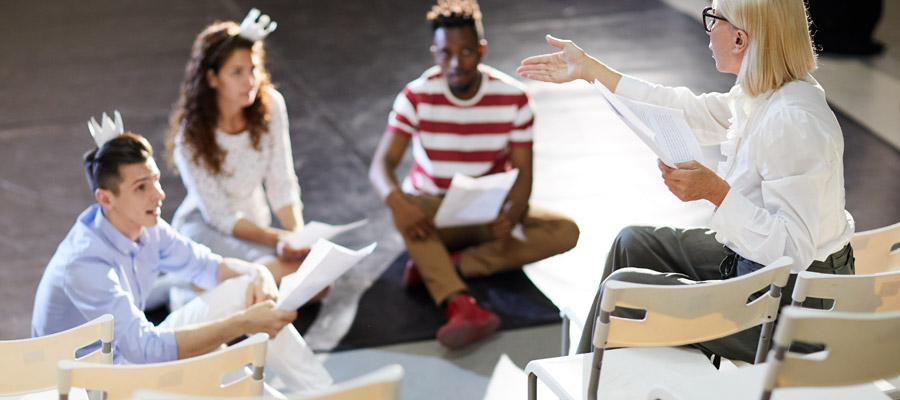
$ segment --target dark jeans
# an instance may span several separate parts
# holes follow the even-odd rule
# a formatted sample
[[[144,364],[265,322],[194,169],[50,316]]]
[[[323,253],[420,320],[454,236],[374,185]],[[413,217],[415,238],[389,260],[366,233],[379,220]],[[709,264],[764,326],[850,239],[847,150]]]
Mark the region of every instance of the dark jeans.
[[[610,279],[641,283],[668,285],[696,284],[703,281],[724,279],[749,273],[764,266],[735,254],[716,241],[713,232],[707,229],[681,229],[631,226],[622,230],[616,238],[610,250],[603,276],[604,280],[618,270]],[[725,337],[692,345],[708,353],[717,354],[721,357],[753,363],[761,330],[761,325]],[[851,274],[855,272],[852,250],[848,244],[845,248],[829,256],[826,260],[813,262],[807,270],[827,274]],[[577,351],[582,354],[593,351],[592,337],[603,287],[602,283],[593,302]],[[796,275],[792,274],[782,293],[781,307],[791,303],[791,294],[796,281]],[[629,318],[640,318],[643,311],[616,308],[614,315]],[[809,299],[804,303],[804,307],[821,308],[831,307],[821,299]],[[819,347],[799,344],[791,350],[805,352],[818,351]]]

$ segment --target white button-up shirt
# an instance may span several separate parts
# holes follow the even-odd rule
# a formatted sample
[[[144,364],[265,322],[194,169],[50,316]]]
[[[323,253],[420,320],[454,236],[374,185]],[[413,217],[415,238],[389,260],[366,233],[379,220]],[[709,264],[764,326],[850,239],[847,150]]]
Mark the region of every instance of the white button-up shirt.
[[[785,255],[794,258],[793,272],[805,270],[814,260],[823,260],[849,243],[854,231],[853,219],[845,209],[843,162],[843,136],[836,118],[825,101],[824,91],[812,77],[788,83],[779,89],[754,98],[747,97],[737,85],[730,92],[695,95],[688,89],[659,86],[624,75],[615,90],[616,94],[635,100],[683,110],[688,124],[701,145],[720,144],[725,161],[719,164],[717,173],[732,187],[710,221],[710,228],[717,232],[717,239],[743,257],[766,265]]]

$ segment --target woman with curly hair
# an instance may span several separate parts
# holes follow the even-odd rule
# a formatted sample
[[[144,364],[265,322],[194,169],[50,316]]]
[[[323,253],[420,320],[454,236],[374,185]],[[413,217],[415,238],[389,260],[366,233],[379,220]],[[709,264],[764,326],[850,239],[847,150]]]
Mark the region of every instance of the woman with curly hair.
[[[267,265],[277,280],[288,273],[295,271],[310,249],[292,248],[279,239],[282,235],[303,226],[300,189],[293,166],[286,108],[283,97],[272,85],[265,67],[265,52],[262,40],[268,31],[245,34],[245,27],[229,21],[210,24],[196,37],[187,67],[179,99],[171,116],[167,147],[170,164],[174,163],[187,190],[187,196],[176,212],[172,225],[181,233],[208,246],[215,252],[224,256],[258,261]],[[281,229],[272,226],[272,209],[281,224]]]

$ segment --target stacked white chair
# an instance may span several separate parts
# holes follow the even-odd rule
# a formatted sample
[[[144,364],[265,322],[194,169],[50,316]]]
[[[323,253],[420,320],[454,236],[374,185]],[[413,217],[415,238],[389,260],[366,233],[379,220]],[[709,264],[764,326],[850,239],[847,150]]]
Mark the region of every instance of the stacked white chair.
[[[821,386],[817,388],[792,389],[774,393],[774,398],[835,399],[900,398],[900,393],[896,389],[900,381],[896,376],[899,371],[890,372],[890,366],[881,365],[883,360],[891,360],[890,351],[900,342],[900,338],[893,334],[893,340],[879,344],[880,337],[870,341],[861,335],[874,332],[863,332],[851,346],[860,346],[862,351],[839,352],[845,358],[840,358],[832,351],[792,357],[810,365],[814,362],[832,370],[824,373],[818,381],[802,381],[790,376],[792,372],[775,365],[755,366],[723,374],[717,382],[693,380],[654,391],[649,399],[695,399],[727,397],[732,398],[765,398],[765,394],[757,396],[764,386],[769,392],[779,384],[783,386]],[[808,298],[825,299],[833,303],[829,311],[839,316],[849,313],[864,313],[874,319],[876,313],[895,313],[900,311],[900,249],[896,249],[900,241],[900,223],[885,227],[857,233],[851,241],[855,256],[856,275],[830,275],[804,271],[799,274],[792,298],[794,306],[801,306]],[[781,349],[776,354],[776,363],[782,363],[788,350],[780,344],[793,339],[786,331],[776,338],[776,343]],[[837,371],[850,371],[856,374],[869,374],[848,383],[846,376],[833,376]],[[820,387],[854,384],[860,384],[852,387],[824,389]],[[845,326],[840,324],[827,329],[842,332]],[[890,389],[883,394],[878,390],[879,386]],[[740,388],[745,391],[739,395],[734,388]],[[788,374],[777,379],[771,376]],[[842,346],[831,342],[830,346]],[[676,391],[670,387],[680,387]]]
[[[289,400],[399,400],[402,380],[404,373],[403,368],[397,364],[393,364],[381,368],[372,372],[322,390],[302,395],[288,397]],[[219,400],[223,397],[202,397],[178,395],[156,391],[147,391],[143,390],[136,392],[135,400]],[[254,398],[251,400],[263,400],[266,398]]]
[[[900,269],[900,248],[896,248],[900,243],[900,222],[881,228],[856,233],[851,241],[855,259],[857,275],[869,274],[892,271]]]
[[[57,370],[57,362],[64,360],[75,360],[76,350],[96,342],[101,341],[101,347],[77,360],[108,364],[112,364],[113,316],[108,313],[80,326],[58,333],[41,337],[16,340],[0,341],[0,374],[3,378],[3,383],[0,387],[0,396],[16,395],[52,391],[56,388]]]
[[[747,275],[723,281],[715,281],[683,286],[663,286],[607,281],[601,298],[600,313],[594,335],[594,353],[530,361],[526,367],[530,399],[535,399],[538,378],[562,399],[596,398],[614,396],[632,396],[639,392],[648,390],[653,382],[677,381],[691,376],[717,374],[717,370],[700,351],[671,347],[717,339],[762,324],[763,328],[756,360],[761,360],[766,354],[772,326],[777,315],[781,292],[789,277],[792,261],[789,257],[782,257],[767,267]],[[646,310],[646,317],[640,320],[619,318],[611,315],[616,306]],[[748,297],[765,287],[771,287],[768,293],[748,303]],[[607,351],[606,347],[641,347]]]
[[[66,400],[71,388],[76,387],[106,392],[106,400],[130,399],[137,389],[152,389],[194,396],[218,396],[241,397],[260,396],[263,392],[263,371],[267,349],[268,335],[264,333],[258,333],[233,346],[196,357],[171,362],[128,365],[109,365],[72,361],[62,361],[58,363],[59,372],[57,385],[60,400]],[[253,374],[223,385],[223,377],[230,372],[243,368],[252,363]]]
[[[741,399],[844,400],[885,399],[889,398],[871,382],[900,374],[900,341],[896,338],[900,329],[900,312],[876,314],[862,313],[827,312],[791,306],[782,311],[775,337],[776,346],[767,363],[722,372],[714,376],[697,377],[663,384],[649,392],[645,398],[655,400],[668,400]],[[791,353],[788,348],[793,341],[824,344],[827,350],[813,355]]]

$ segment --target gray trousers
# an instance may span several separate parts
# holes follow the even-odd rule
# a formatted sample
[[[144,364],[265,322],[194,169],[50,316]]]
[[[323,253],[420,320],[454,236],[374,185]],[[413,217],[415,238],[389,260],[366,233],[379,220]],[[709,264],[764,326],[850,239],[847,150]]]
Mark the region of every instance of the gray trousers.
[[[665,227],[631,226],[623,229],[617,236],[610,250],[603,274],[603,282],[610,279],[632,282],[665,285],[681,285],[696,284],[711,280],[721,280],[720,265],[726,256],[726,249],[716,240],[714,231],[705,228],[683,229]],[[715,354],[725,358],[753,363],[762,326],[757,326],[726,337],[692,345],[708,353]],[[852,250],[849,245],[844,249],[831,255],[823,262],[815,262],[807,269],[815,272],[833,274],[854,274]],[[577,352],[586,353],[593,351],[592,338],[603,288],[601,283],[586,321]],[[797,275],[792,274],[782,294],[781,306],[789,305]],[[741,258],[736,269],[742,273],[758,268],[759,264]],[[642,311],[617,308],[613,315],[639,319]],[[815,352],[819,347],[799,344],[791,347],[795,351]],[[826,308],[821,299],[808,299],[804,307]]]

